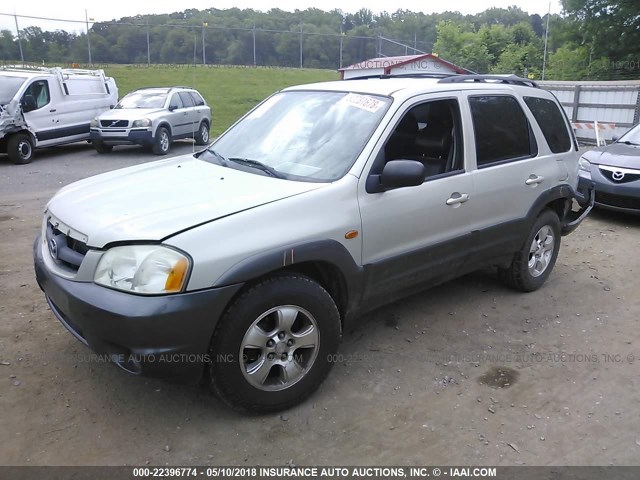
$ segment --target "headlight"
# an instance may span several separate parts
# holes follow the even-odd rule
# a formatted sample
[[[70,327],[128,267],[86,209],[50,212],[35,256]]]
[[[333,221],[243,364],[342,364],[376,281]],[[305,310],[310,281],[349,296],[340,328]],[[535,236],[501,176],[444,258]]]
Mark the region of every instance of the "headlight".
[[[96,118],[92,119],[90,123],[90,128],[96,128],[100,125],[99,124],[97,116]]]
[[[186,282],[191,263],[187,256],[175,250],[159,245],[133,245],[110,248],[101,258],[94,276],[95,283],[108,287],[139,294],[163,294],[181,292]]]
[[[132,123],[132,128],[140,128],[147,127],[151,126],[151,120],[147,118],[144,119],[136,120]]]
[[[591,170],[591,164],[588,160],[583,157],[580,157],[578,164],[579,169],[584,171],[586,172],[590,172]]]

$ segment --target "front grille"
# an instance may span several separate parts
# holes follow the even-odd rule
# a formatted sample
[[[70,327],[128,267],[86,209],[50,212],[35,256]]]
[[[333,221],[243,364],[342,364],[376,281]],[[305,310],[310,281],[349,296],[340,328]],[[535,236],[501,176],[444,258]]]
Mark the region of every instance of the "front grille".
[[[640,197],[630,197],[607,193],[600,192],[596,192],[595,201],[597,203],[614,207],[633,209],[640,210]]]
[[[46,236],[48,249],[51,256],[57,263],[61,264],[74,271],[78,270],[85,256],[89,249],[85,243],[75,239],[65,234],[56,228],[49,222],[47,224]]]
[[[129,121],[125,120],[101,120],[100,123],[102,127],[107,128],[117,128],[128,127],[129,123]]]
[[[601,168],[600,171],[603,176],[609,180],[615,183],[627,183],[635,181],[640,179],[640,174],[612,171]],[[621,179],[620,175],[623,175]]]

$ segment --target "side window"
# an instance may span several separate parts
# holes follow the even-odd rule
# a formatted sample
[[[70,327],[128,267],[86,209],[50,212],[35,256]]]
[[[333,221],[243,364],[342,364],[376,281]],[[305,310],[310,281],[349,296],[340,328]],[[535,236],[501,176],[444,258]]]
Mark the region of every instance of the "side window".
[[[540,127],[547,142],[550,148],[553,153],[559,153],[566,152],[571,149],[571,141],[563,115],[555,101],[537,97],[524,97],[524,101],[531,111],[536,121]]]
[[[47,80],[39,80],[29,85],[22,98],[22,106],[24,111],[27,112],[39,109],[50,103],[50,94]]]
[[[537,154],[537,145],[533,136],[527,119],[517,100],[513,97],[505,95],[496,96],[474,96],[469,99],[475,133],[476,152],[478,168],[485,167],[498,162],[527,158],[531,158]]]
[[[192,107],[194,106],[194,102],[191,96],[188,92],[179,92],[179,94],[185,108]]]
[[[178,93],[174,93],[172,96],[171,101],[169,107],[171,109],[176,109],[183,108],[183,104],[181,99]]]
[[[462,135],[459,104],[456,99],[446,99],[422,103],[411,108],[400,121],[387,141],[385,148],[385,163],[391,160],[400,159],[406,159],[420,161],[425,166],[426,178],[463,169]]]
[[[204,100],[198,92],[190,91],[192,92],[189,92],[196,106],[202,106],[205,104]]]

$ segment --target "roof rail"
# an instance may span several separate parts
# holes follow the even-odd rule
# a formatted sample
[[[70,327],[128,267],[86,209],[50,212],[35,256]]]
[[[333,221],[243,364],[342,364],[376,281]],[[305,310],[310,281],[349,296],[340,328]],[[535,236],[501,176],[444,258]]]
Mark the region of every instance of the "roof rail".
[[[438,83],[464,83],[468,82],[485,83],[499,83],[513,85],[527,86],[537,88],[539,88],[538,84],[534,81],[513,75],[506,75],[472,74],[470,75],[461,75],[449,76],[440,80]]]
[[[444,73],[435,73],[425,72],[423,73],[417,73],[395,74],[373,74],[351,77],[344,79],[345,80],[379,79],[402,78],[434,78],[441,79],[446,78],[452,75],[456,75],[458,74]]]

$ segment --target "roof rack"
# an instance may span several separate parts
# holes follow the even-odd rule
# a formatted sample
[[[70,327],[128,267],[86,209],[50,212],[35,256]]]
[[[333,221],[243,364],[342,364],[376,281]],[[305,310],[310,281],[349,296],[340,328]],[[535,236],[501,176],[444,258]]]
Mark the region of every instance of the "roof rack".
[[[471,75],[453,75],[442,79],[437,83],[465,83],[469,82],[476,83],[499,83],[513,85],[528,86],[530,87],[539,88],[538,84],[532,80],[519,77],[515,75],[495,75],[473,74]]]
[[[373,74],[351,77],[344,79],[345,80],[379,79],[404,78],[430,78],[443,79],[456,74],[446,73],[433,73],[426,72],[422,73],[417,73],[395,74]]]

